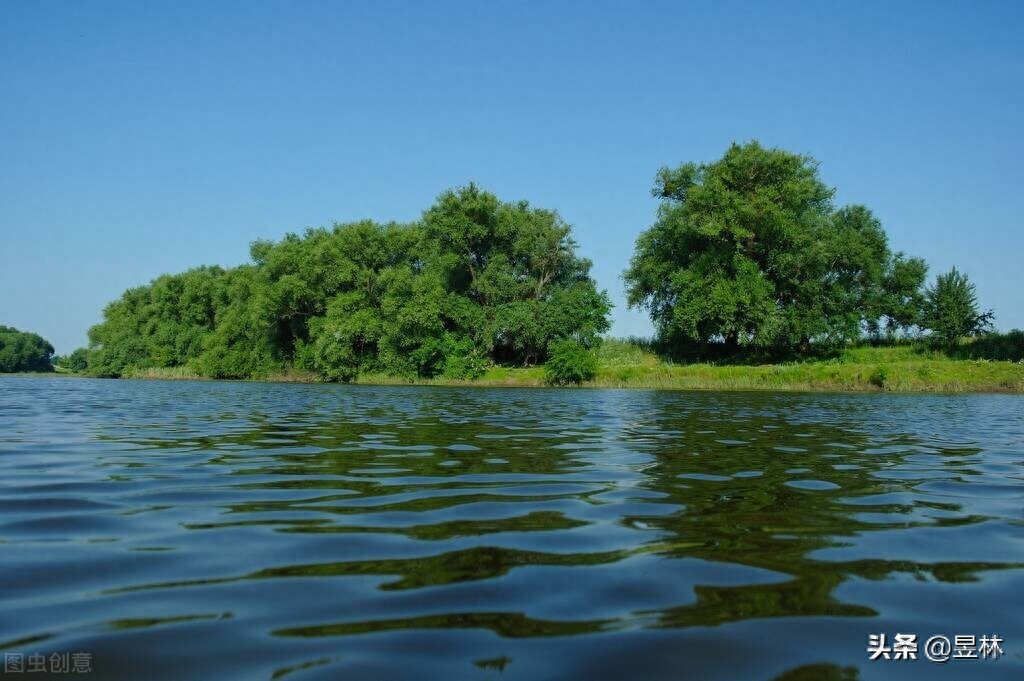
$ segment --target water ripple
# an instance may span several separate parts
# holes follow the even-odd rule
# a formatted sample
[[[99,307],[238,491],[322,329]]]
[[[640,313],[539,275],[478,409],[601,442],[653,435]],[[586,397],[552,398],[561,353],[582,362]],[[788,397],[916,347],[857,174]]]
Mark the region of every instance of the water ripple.
[[[89,651],[98,678],[594,678],[838,679],[887,677],[893,670],[866,661],[867,633],[999,633],[1009,654],[995,666],[976,665],[980,679],[1024,676],[1024,625],[1008,602],[1024,588],[1024,402],[1015,396],[973,396],[700,394],[602,390],[493,390],[3,378],[0,386],[0,650],[22,654]],[[899,678],[961,678],[962,669],[919,661],[899,668]]]

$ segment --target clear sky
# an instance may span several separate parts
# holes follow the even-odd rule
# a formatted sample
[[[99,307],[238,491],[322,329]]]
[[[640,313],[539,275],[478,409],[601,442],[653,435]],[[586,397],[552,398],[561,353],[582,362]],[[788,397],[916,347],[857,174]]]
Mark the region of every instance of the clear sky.
[[[621,278],[637,236],[653,219],[656,203],[649,194],[657,168],[692,160],[715,160],[731,142],[751,140],[813,155],[841,203],[864,203],[882,219],[894,249],[925,257],[935,274],[956,264],[976,282],[982,305],[996,310],[998,328],[1024,327],[1021,265],[1024,237],[1024,2],[558,2],[228,2],[56,2],[4,0],[0,4],[0,323],[42,333],[62,354],[86,342],[86,330],[125,288],[201,264],[233,265],[247,260],[249,242],[342,220],[414,220],[443,189],[474,181],[505,199],[524,199],[562,212],[615,304],[613,333],[646,335],[652,330],[644,314],[626,309]]]

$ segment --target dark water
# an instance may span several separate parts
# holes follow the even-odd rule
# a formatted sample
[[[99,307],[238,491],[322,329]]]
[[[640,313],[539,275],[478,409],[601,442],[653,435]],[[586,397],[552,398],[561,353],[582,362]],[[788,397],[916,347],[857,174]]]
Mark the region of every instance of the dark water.
[[[594,679],[1021,679],[1024,670],[1024,398],[1009,396],[762,395],[585,390],[484,390],[0,378],[0,653],[88,652],[94,679]],[[999,635],[1002,659],[927,661],[924,640],[934,634]],[[918,660],[867,660],[868,634],[917,633]]]

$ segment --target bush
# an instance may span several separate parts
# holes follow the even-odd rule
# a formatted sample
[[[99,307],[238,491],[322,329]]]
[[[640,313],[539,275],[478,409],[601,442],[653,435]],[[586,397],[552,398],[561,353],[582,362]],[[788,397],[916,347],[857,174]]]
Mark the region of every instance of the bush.
[[[593,379],[596,373],[597,361],[594,353],[575,341],[569,340],[564,340],[554,343],[549,350],[549,354],[545,367],[545,378],[547,383],[551,385],[580,385],[585,381]]]
[[[1006,333],[991,333],[978,338],[973,342],[956,348],[955,355],[961,358],[998,360],[1003,361],[1024,361],[1024,330],[1013,330]]]
[[[53,364],[66,370],[77,373],[82,373],[88,370],[88,350],[84,348],[78,348],[71,353],[65,356],[59,357],[54,357]]]

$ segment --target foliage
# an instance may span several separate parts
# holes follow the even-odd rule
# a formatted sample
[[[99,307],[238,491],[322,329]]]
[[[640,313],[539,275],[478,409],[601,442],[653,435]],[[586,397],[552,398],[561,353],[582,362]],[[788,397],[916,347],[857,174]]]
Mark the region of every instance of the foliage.
[[[545,365],[545,378],[547,383],[551,385],[579,385],[594,378],[597,370],[597,359],[592,350],[575,340],[567,339],[555,343],[552,347],[547,361]]]
[[[88,369],[88,350],[85,348],[79,348],[64,356],[57,356],[53,358],[53,364],[71,372],[82,373]]]
[[[163,275],[146,286],[131,289],[105,309],[103,322],[90,330],[89,371],[98,375],[115,376],[151,369],[185,367],[214,378],[250,378],[286,372],[289,366],[316,373],[323,381],[351,381],[368,373],[413,378],[475,378],[493,364],[528,365],[544,362],[553,343],[568,338],[592,348],[608,328],[609,299],[590,278],[590,262],[577,256],[570,228],[555,211],[531,207],[526,201],[506,202],[472,185],[445,193],[413,224],[380,224],[364,221],[287,235],[280,242],[256,241],[251,248],[252,264],[230,269],[203,267],[176,275]]]
[[[988,391],[1024,392],[1024,362],[957,360],[921,341],[884,342],[849,346],[829,356],[790,362],[758,365],[701,363],[683,364],[668,361],[645,349],[645,343],[608,339],[598,351],[599,364],[592,385],[607,387],[716,390],[792,390],[938,392]],[[504,384],[512,383],[513,377],[506,377]],[[989,337],[981,337],[974,343],[980,343]]]
[[[959,345],[952,349],[952,354],[957,357],[971,359],[984,359],[1002,361],[1024,362],[1024,330],[1012,330],[1006,333],[989,333],[975,339],[971,342]]]
[[[624,273],[630,305],[648,309],[662,343],[671,349],[722,342],[731,353],[743,348],[808,349],[811,343],[840,344],[859,337],[863,330],[876,335],[884,328],[894,332],[914,325],[926,267],[922,260],[891,253],[880,223],[865,206],[832,207],[833,190],[820,181],[814,159],[753,143],[732,146],[720,160],[709,164],[689,163],[659,172],[653,194],[662,200],[654,226],[640,235],[629,269]]]
[[[955,347],[962,337],[970,337],[979,335],[991,329],[993,315],[992,311],[979,312],[975,287],[966,276],[954,267],[948,273],[938,276],[934,285],[926,290],[922,326],[931,331],[931,338],[938,346]]]
[[[52,371],[51,357],[54,353],[54,347],[37,333],[24,332],[12,327],[0,326],[0,373],[29,372],[47,372]]]

